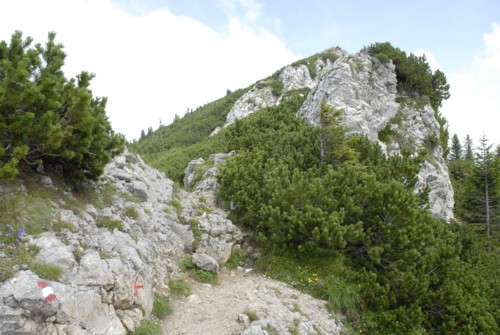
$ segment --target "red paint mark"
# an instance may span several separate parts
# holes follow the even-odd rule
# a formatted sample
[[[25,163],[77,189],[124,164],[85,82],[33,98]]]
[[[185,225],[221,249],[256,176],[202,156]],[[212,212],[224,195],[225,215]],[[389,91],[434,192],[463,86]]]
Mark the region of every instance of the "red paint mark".
[[[42,294],[44,298],[47,303],[52,303],[53,301],[57,299],[57,298],[52,289],[45,281],[38,281],[38,285],[42,290]]]
[[[138,296],[138,289],[144,288],[143,287],[143,285],[137,285],[138,279],[139,279],[138,276],[136,276],[134,286],[134,291],[136,296]]]

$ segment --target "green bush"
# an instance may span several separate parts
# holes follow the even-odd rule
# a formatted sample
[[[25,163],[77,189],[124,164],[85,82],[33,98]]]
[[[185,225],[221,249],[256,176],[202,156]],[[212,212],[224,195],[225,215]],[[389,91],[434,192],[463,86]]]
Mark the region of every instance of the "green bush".
[[[426,56],[416,56],[413,54],[408,55],[403,51],[398,48],[393,47],[389,42],[383,43],[376,43],[364,48],[363,51],[377,58],[383,62],[387,63],[392,60],[396,68],[397,86],[400,93],[404,92],[411,95],[427,96],[430,100],[430,103],[436,112],[441,106],[442,102],[450,97],[449,90],[449,85],[443,72],[438,69],[433,73],[425,57]]]
[[[155,293],[154,295],[154,299],[152,312],[153,316],[154,316],[160,320],[163,320],[165,317],[173,312],[170,302],[167,296],[164,295],[159,293]]]
[[[32,166],[61,166],[66,178],[76,181],[95,180],[102,174],[104,167],[112,157],[123,150],[124,140],[123,136],[114,134],[105,112],[106,98],[93,97],[89,87],[94,75],[83,71],[73,79],[67,80],[62,70],[66,56],[62,45],[55,43],[55,33],[49,33],[45,47],[38,44],[31,48],[33,40],[29,37],[24,40],[21,31],[17,31],[12,35],[10,45],[4,41],[0,42],[0,94],[2,98],[0,102],[2,132],[0,136],[0,141],[7,144],[0,146],[0,179],[12,178],[19,174],[19,162],[25,162]]]
[[[220,170],[219,181],[221,199],[232,205],[231,218],[252,230],[268,264],[259,266],[272,276],[288,282],[303,290],[328,301],[330,307],[342,310],[359,330],[370,334],[471,333],[494,334],[499,330],[495,320],[494,304],[483,278],[459,257],[461,246],[447,224],[432,217],[426,209],[427,200],[416,195],[414,191],[420,164],[424,161],[425,152],[413,153],[403,149],[402,156],[385,157],[379,145],[361,136],[347,136],[343,127],[317,130],[294,116],[297,107],[289,102],[280,106],[266,109],[236,123],[228,139],[229,147],[239,152]],[[341,259],[340,266],[334,268],[327,262],[337,258]]]
[[[379,54],[374,54],[373,56],[378,59],[382,62],[385,63],[389,63],[390,61],[390,59],[386,54],[382,53],[377,53]]]
[[[197,269],[197,268],[192,270],[192,273],[195,280],[202,283],[216,284],[218,281],[218,277],[217,273],[211,271],[207,271],[202,269]]]

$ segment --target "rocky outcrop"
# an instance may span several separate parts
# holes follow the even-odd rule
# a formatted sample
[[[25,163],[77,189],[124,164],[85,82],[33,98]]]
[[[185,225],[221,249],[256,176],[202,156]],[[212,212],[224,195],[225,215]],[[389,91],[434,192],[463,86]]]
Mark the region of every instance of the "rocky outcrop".
[[[22,263],[17,267],[24,269],[5,282],[0,284],[0,334],[114,334],[121,335],[134,330],[152,311],[154,288],[167,290],[170,273],[175,271],[184,256],[184,250],[192,247],[193,235],[189,227],[180,223],[170,202],[173,198],[173,182],[157,171],[149,167],[138,157],[127,152],[106,165],[104,177],[94,186],[102,193],[108,193],[108,201],[99,205],[85,204],[80,208],[68,209],[64,201],[53,203],[54,212],[58,214],[57,220],[70,228],[57,233],[47,232],[35,238],[29,236],[23,247],[35,245],[39,250],[35,260],[40,263],[54,265],[62,269],[62,276],[56,281],[48,281],[31,272]],[[54,300],[46,301],[40,283],[50,288],[55,296]],[[110,222],[117,226],[107,226]],[[46,186],[55,187],[52,183]]]
[[[30,271],[25,263],[14,266],[18,272],[8,280],[0,284],[0,334],[110,334],[123,335],[136,329],[151,313],[155,290],[169,292],[169,279],[180,275],[180,264],[185,257],[192,254],[193,263],[201,269],[217,272],[229,258],[234,247],[243,241],[243,233],[226,218],[226,213],[217,207],[214,193],[217,188],[216,175],[219,167],[232,154],[215,154],[206,162],[202,160],[191,162],[186,170],[187,182],[193,192],[179,190],[178,194],[174,194],[174,183],[161,173],[145,164],[138,156],[125,152],[106,166],[104,175],[95,186],[101,200],[96,203],[86,203],[71,207],[63,199],[52,203],[56,221],[68,227],[58,232],[46,232],[36,237],[28,236],[19,247],[26,248],[34,245],[39,250],[35,258],[38,263],[56,266],[62,270],[62,275],[56,280],[47,280]],[[56,182],[41,184],[56,190]],[[46,301],[46,294],[49,290],[55,297]],[[67,200],[74,196],[66,190]]]
[[[388,155],[399,155],[404,147],[417,154],[423,147],[429,151],[427,161],[420,170],[416,190],[429,186],[430,190],[429,199],[431,212],[437,217],[448,220],[454,216],[452,211],[454,203],[453,190],[449,177],[442,149],[436,141],[439,137],[439,124],[436,119],[434,111],[429,104],[421,106],[409,99],[398,96],[395,66],[391,63],[384,63],[366,54],[349,54],[339,49],[332,49],[327,51],[332,52],[338,57],[334,63],[320,57],[316,61],[316,75],[312,77],[307,65],[290,65],[282,69],[277,77],[283,85],[282,95],[278,97],[269,95],[271,88],[258,83],[241,98],[237,101],[227,117],[226,126],[232,124],[235,120],[247,116],[263,107],[275,105],[291,90],[308,89],[309,93],[298,114],[318,126],[321,101],[325,101],[330,105],[344,110],[344,122],[350,132],[364,134],[371,140],[379,143]],[[390,128],[395,136],[380,139],[379,133]]]
[[[233,124],[237,119],[241,119],[260,109],[278,104],[284,95],[291,91],[305,88],[312,89],[316,88],[323,77],[333,69],[334,65],[329,59],[325,59],[319,58],[315,65],[317,76],[313,79],[306,65],[302,64],[296,65],[290,65],[282,69],[276,79],[268,78],[258,82],[236,102],[228,114],[225,125],[226,126]],[[283,88],[279,96],[274,93],[271,84],[273,80],[278,80],[282,83]],[[331,49],[330,52],[341,55],[346,53],[338,49]]]

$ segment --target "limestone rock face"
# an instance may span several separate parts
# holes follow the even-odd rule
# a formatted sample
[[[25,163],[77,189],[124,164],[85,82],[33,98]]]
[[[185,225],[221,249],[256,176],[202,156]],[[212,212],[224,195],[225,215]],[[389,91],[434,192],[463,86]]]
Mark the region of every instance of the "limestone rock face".
[[[124,335],[129,331],[133,331],[151,313],[154,299],[154,288],[167,290],[170,272],[177,271],[186,249],[191,247],[193,236],[188,226],[181,224],[168,204],[173,198],[173,183],[162,174],[148,166],[138,157],[126,151],[107,165],[100,181],[94,185],[98,192],[109,193],[107,202],[98,209],[92,204],[82,204],[81,209],[62,208],[63,204],[53,203],[56,219],[72,228],[57,232],[46,232],[35,238],[31,237],[18,247],[27,247],[29,243],[40,249],[34,260],[38,263],[56,266],[63,271],[58,281],[46,281],[27,269],[26,265],[20,264],[16,268],[21,270],[8,280],[0,284],[0,334],[109,334]],[[42,281],[50,288],[57,299],[46,302],[42,289],[38,284]],[[105,222],[117,222],[121,224],[116,227],[107,227]]]
[[[433,140],[439,138],[439,125],[433,109],[429,104],[422,106],[410,101],[400,103],[396,102],[398,96],[395,66],[391,63],[384,63],[366,54],[349,54],[339,49],[330,49],[338,58],[333,62],[319,58],[315,61],[316,72],[313,79],[307,66],[303,65],[290,65],[282,69],[277,77],[283,85],[283,91],[280,97],[270,96],[270,88],[258,83],[237,101],[227,117],[226,126],[264,107],[278,104],[286,93],[292,90],[309,89],[307,97],[298,113],[314,125],[319,125],[319,114],[321,101],[344,111],[344,122],[351,133],[364,134],[371,140],[379,143],[385,151],[386,155],[400,155],[403,148],[410,148],[415,154],[424,147],[429,151],[429,155],[418,176],[417,190],[429,186],[430,210],[434,216],[448,220],[453,217],[454,194],[440,145]],[[379,140],[379,132],[389,127],[397,135],[390,139]]]

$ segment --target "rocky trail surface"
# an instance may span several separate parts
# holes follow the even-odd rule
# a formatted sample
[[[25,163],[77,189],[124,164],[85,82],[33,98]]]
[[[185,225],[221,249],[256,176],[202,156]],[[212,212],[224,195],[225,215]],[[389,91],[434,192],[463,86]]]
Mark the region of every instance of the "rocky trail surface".
[[[222,269],[219,275],[219,282],[215,285],[200,283],[193,281],[189,282],[192,294],[186,297],[182,296],[175,296],[171,298],[173,312],[163,323],[164,334],[175,335],[231,335],[240,334],[245,335],[284,334],[339,334],[340,326],[333,315],[329,314],[325,307],[323,302],[302,293],[284,283],[276,281],[247,269],[239,268],[235,270]]]

